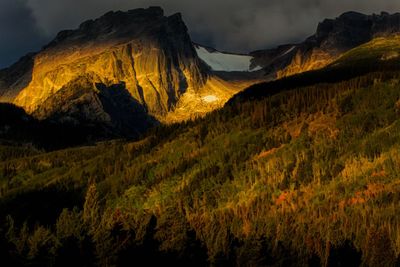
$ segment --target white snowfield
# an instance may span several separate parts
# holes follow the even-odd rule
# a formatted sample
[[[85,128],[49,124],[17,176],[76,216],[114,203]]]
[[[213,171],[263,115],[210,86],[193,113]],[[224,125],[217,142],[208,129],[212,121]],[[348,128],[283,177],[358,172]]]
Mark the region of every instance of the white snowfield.
[[[205,48],[201,46],[195,45],[196,50],[199,57],[202,60],[208,65],[215,71],[224,71],[228,72],[237,71],[246,71],[250,72],[259,70],[263,69],[260,66],[250,69],[251,61],[254,57],[243,55],[232,54],[217,52],[219,51],[211,52]]]

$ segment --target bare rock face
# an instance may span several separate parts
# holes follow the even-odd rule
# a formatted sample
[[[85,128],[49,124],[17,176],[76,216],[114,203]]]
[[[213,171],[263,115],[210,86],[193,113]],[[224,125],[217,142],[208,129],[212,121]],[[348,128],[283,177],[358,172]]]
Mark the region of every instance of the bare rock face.
[[[99,18],[82,23],[78,29],[60,32],[55,39],[36,54],[22,60],[10,68],[0,72],[0,101],[13,103],[24,108],[29,113],[40,119],[50,118],[65,121],[90,121],[127,127],[127,121],[140,129],[153,124],[157,121],[168,122],[184,120],[198,115],[202,115],[222,105],[235,93],[249,84],[240,84],[228,83],[208,73],[207,68],[198,57],[188,34],[187,29],[179,13],[168,17],[164,16],[162,8],[152,7],[147,9],[137,9],[126,12],[110,12]],[[202,100],[205,95],[216,95],[216,101],[208,102]],[[7,80],[1,77],[12,77]]]
[[[386,36],[400,32],[400,14],[398,13],[391,15],[387,13],[382,13],[379,15],[366,15],[355,12],[347,12],[335,19],[326,19],[318,25],[317,29],[315,34],[307,39],[303,43],[297,44],[280,46],[276,49],[257,51],[252,53],[256,61],[263,62],[268,75],[273,79],[279,78],[291,75],[324,67],[334,61],[345,52],[378,37]]]

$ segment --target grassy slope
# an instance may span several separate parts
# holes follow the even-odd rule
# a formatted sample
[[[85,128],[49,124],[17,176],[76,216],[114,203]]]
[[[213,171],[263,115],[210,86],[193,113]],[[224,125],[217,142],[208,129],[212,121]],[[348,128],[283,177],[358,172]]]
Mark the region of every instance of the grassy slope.
[[[1,207],[3,215],[10,213],[18,224],[27,219],[32,226],[34,222],[48,226],[54,224],[63,207],[71,209],[75,205],[85,213],[83,198],[89,181],[96,183],[102,219],[88,222],[82,228],[96,246],[96,256],[103,262],[117,261],[123,255],[124,247],[112,251],[105,244],[122,242],[124,235],[129,232],[131,246],[146,238],[149,228],[160,250],[184,251],[193,238],[191,232],[207,250],[209,260],[222,264],[227,258],[239,264],[257,265],[268,264],[283,265],[307,263],[316,257],[323,264],[351,260],[336,252],[347,245],[362,253],[362,261],[369,265],[392,265],[400,254],[400,152],[400,72],[385,70],[367,74],[347,80],[296,87],[270,96],[262,94],[255,100],[245,94],[230,103],[223,109],[195,122],[156,130],[145,139],[135,143],[105,143],[97,146],[71,149],[31,156],[15,157],[0,163]],[[368,56],[368,61],[381,64],[379,53],[387,53],[386,43],[378,39],[343,56],[332,69],[350,61],[353,68],[362,61],[352,61],[372,54],[377,61]],[[62,246],[56,242],[40,243],[41,238],[31,226],[32,236],[38,235],[39,244],[56,248],[52,253],[53,257]],[[48,228],[53,239],[63,241],[58,224]],[[97,236],[113,231],[108,241]],[[397,36],[387,42],[397,49]],[[25,253],[37,256],[28,244]],[[35,212],[43,204],[49,212]],[[53,196],[63,193],[59,200]],[[264,89],[261,85],[252,91]]]
[[[389,60],[397,58],[400,56],[400,35],[394,35],[389,37],[383,37],[377,38],[365,44],[351,50],[346,53],[339,58],[336,62],[332,64],[333,66],[338,65],[340,66],[352,64],[369,63],[375,63]]]

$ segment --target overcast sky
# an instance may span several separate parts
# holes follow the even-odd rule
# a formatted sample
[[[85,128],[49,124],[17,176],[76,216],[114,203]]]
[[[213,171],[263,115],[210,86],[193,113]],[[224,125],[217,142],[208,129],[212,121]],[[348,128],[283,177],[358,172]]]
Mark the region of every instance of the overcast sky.
[[[346,11],[352,10],[367,13],[379,13],[384,10],[390,13],[400,12],[400,0],[0,0],[0,68],[9,65],[28,52],[37,50],[54,37],[57,32],[63,29],[75,28],[83,21],[100,16],[110,10],[125,10],[156,5],[163,7],[167,16],[176,12],[181,12],[194,41],[228,51],[245,52],[262,48],[268,48],[284,43],[301,41],[314,33],[318,22],[325,18],[334,18]]]

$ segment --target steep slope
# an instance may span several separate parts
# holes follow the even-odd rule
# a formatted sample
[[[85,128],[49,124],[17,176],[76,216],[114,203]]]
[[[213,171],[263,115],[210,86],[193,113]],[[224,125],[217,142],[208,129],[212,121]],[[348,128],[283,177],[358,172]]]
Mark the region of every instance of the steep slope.
[[[398,13],[391,15],[383,12],[379,15],[366,15],[355,12],[347,12],[335,19],[327,19],[319,24],[315,34],[299,44],[281,46],[276,49],[256,51],[250,54],[255,58],[254,62],[264,67],[271,79],[284,77],[303,72],[321,68],[333,62],[345,52],[377,37],[385,36],[400,32],[400,14]]]
[[[193,122],[156,129],[141,141],[128,143],[109,143],[8,160],[0,162],[1,188],[0,215],[12,214],[0,227],[1,241],[4,246],[4,261],[18,260],[26,264],[68,263],[75,259],[93,261],[106,265],[153,265],[168,264],[183,266],[201,265],[244,266],[394,266],[400,257],[400,215],[400,140],[400,62],[398,58],[385,59],[385,54],[398,51],[398,36],[379,38],[351,51],[329,67],[250,88],[223,108]],[[342,76],[364,65],[365,69],[350,76]]]
[[[329,67],[341,67],[355,65],[361,66],[362,64],[371,65],[375,64],[380,65],[384,64],[388,62],[399,62],[400,54],[400,33],[397,33],[390,36],[373,38],[373,40],[349,51],[340,56],[336,61],[332,63]]]
[[[138,9],[125,12],[110,12],[99,18],[82,23],[78,29],[60,32],[55,39],[32,58],[33,62],[32,67],[21,70],[15,66],[20,73],[13,81],[3,83],[0,89],[2,101],[10,101],[23,108],[29,113],[41,118],[50,118],[57,112],[57,117],[62,117],[61,111],[66,112],[66,116],[70,117],[72,111],[80,108],[73,106],[81,100],[74,101],[78,96],[82,101],[82,94],[70,93],[71,87],[85,80],[85,89],[92,95],[84,98],[93,107],[83,114],[86,119],[113,123],[110,113],[122,113],[118,105],[111,105],[112,111],[107,110],[102,101],[98,101],[95,96],[106,100],[109,96],[106,88],[113,88],[120,91],[119,95],[125,95],[126,109],[130,105],[133,112],[139,113],[138,117],[142,117],[146,114],[164,122],[185,119],[195,115],[201,115],[221,106],[230,96],[246,85],[230,84],[208,74],[207,69],[197,56],[180,13],[168,17],[164,16],[162,8],[154,7],[147,9]],[[215,95],[218,100],[212,103],[201,101],[205,95]],[[189,105],[201,107],[197,110],[181,108]],[[60,108],[60,99],[69,99]],[[214,92],[215,84],[218,84],[218,91]],[[152,120],[148,118],[148,127]]]

